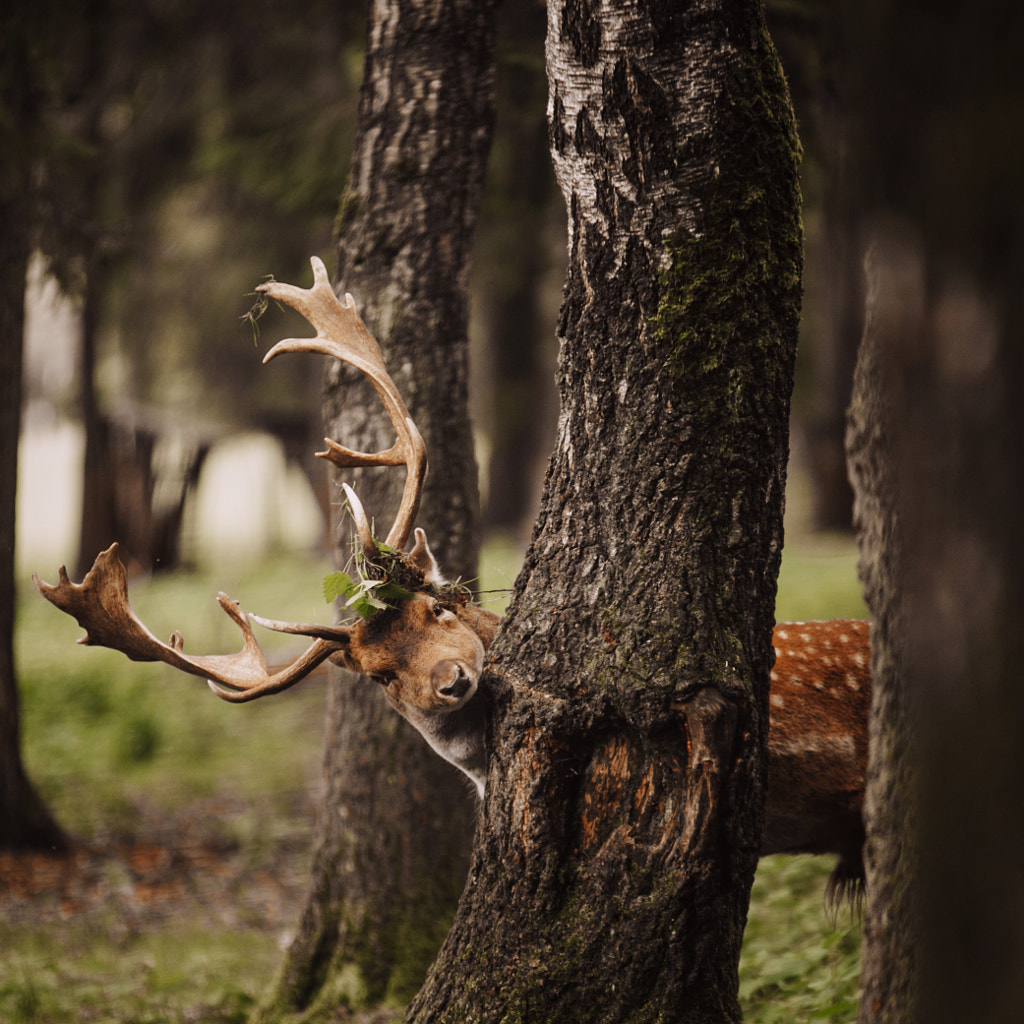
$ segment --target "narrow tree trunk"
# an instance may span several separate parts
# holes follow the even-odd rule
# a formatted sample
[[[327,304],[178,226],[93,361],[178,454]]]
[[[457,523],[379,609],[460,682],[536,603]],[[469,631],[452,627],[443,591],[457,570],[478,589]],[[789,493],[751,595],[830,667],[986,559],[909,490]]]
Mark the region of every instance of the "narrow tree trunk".
[[[4,82],[4,117],[0,119],[0,343],[0,847],[63,847],[67,839],[29,783],[21,760],[20,705],[14,653],[15,599],[15,542],[18,451],[21,424],[26,272],[32,248],[34,200],[32,182],[38,144],[39,108],[42,95],[33,36],[34,23],[19,9],[4,24],[5,38],[0,57],[0,77]]]
[[[472,236],[491,134],[493,93],[494,6],[491,0],[460,0],[452,4],[377,2],[372,4],[353,168],[339,215],[338,291],[352,292],[365,321],[381,343],[389,369],[425,439],[430,465],[419,518],[445,571],[470,579],[476,571],[478,496],[468,409],[467,289]],[[378,1002],[405,1003],[420,984],[449,924],[466,873],[475,807],[466,782],[385,705],[382,694],[369,682],[346,676],[330,684],[324,768],[327,787],[317,840],[312,886],[300,927],[261,1019],[276,1020],[281,1011]],[[328,434],[350,447],[373,450],[391,445],[388,423],[372,390],[340,365],[328,369],[325,409]],[[398,506],[402,471],[361,471],[350,478],[382,536]],[[343,567],[353,553],[343,510],[339,511],[337,561]]]
[[[780,555],[789,404],[799,305],[801,238],[796,168],[798,146],[786,87],[758,4],[690,6],[552,3],[549,14],[548,58],[551,147],[570,216],[570,264],[561,318],[561,422],[536,530],[487,681],[494,712],[488,792],[468,882],[455,924],[408,1018],[417,1021],[738,1021],[737,963],[763,817],[763,754],[776,573]]]
[[[812,366],[812,404],[808,421],[809,468],[813,479],[814,504],[813,521],[817,529],[851,531],[853,495],[847,474],[845,451],[846,414],[850,404],[856,360],[864,323],[863,248],[857,190],[851,181],[852,172],[847,151],[851,143],[844,121],[848,115],[845,103],[825,102],[819,118],[822,155],[822,237],[818,250],[821,262],[821,329],[814,338]]]
[[[0,847],[64,848],[66,837],[45,808],[28,780],[21,761],[20,706],[14,656],[15,592],[15,522],[18,446],[21,412],[25,277],[29,255],[29,216],[24,193],[17,189],[15,199],[0,198],[0,221],[4,226],[0,243]],[[6,191],[13,184],[4,173],[0,186]]]
[[[921,331],[917,316],[923,298],[920,257],[891,237],[876,239],[870,266],[867,319],[856,371],[847,438],[850,473],[856,497],[854,509],[860,549],[860,574],[872,620],[872,707],[870,728],[869,777],[865,798],[867,901],[863,925],[861,1019],[866,1021],[907,1022],[916,1019],[919,924],[918,778],[914,767],[918,761],[916,718],[904,681],[906,655],[905,586],[906,550],[897,441],[906,394],[895,348]]]
[[[103,272],[100,260],[92,260],[86,273],[81,308],[81,334],[78,373],[79,383],[79,405],[84,435],[83,484],[78,554],[77,578],[82,578],[91,566],[97,553],[118,539],[113,513],[115,484],[110,456],[110,424],[100,410],[97,392],[96,373],[100,302]]]
[[[546,295],[554,272],[561,274],[565,266],[552,267],[550,240],[564,230],[564,214],[560,208],[548,151],[545,111],[546,83],[541,59],[545,26],[545,6],[537,0],[505,0],[500,23],[504,60],[498,64],[498,125],[485,202],[490,212],[488,234],[480,240],[477,279],[483,279],[489,398],[482,426],[491,440],[483,521],[488,528],[527,532],[533,522],[557,417],[557,401],[553,383],[554,347],[548,321]]]

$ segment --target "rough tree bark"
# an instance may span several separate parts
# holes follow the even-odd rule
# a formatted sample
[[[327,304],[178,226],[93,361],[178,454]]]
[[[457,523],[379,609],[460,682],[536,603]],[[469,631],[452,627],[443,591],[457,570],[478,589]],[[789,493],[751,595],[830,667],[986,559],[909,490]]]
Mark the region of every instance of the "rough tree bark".
[[[1019,810],[1024,753],[1019,737],[1024,704],[1020,665],[1024,662],[1024,402],[1024,352],[1024,287],[1024,149],[1008,144],[1008,125],[1019,123],[1024,97],[1016,42],[1024,25],[1022,10],[996,2],[945,4],[941,19],[925,0],[880,0],[857,8],[864,150],[863,179],[874,184],[866,205],[872,230],[870,300],[849,430],[866,591],[875,624],[872,640],[874,696],[866,808],[868,905],[864,923],[861,1022],[992,1022],[1016,1018],[1024,1001],[1023,819]]]
[[[763,754],[776,573],[780,557],[789,406],[800,294],[801,242],[795,129],[787,91],[759,4],[645,5],[567,1],[550,4],[548,50],[550,134],[556,170],[570,213],[570,260],[561,321],[561,424],[533,540],[486,680],[494,710],[488,792],[469,877],[454,926],[408,1016],[413,1021],[738,1021],[737,963],[763,817]]]
[[[381,343],[390,370],[426,442],[430,465],[419,518],[445,571],[471,579],[476,565],[478,498],[468,411],[468,279],[472,237],[491,134],[493,117],[494,5],[490,0],[406,3],[378,0],[371,5],[366,61],[351,176],[339,212],[338,290],[353,293],[362,316]],[[330,683],[324,765],[326,792],[317,838],[312,884],[299,930],[260,1019],[273,1020],[283,1011],[333,1012],[338,1003],[405,1003],[417,989],[444,936],[465,878],[476,806],[467,783],[388,707],[375,686],[348,676]],[[374,392],[342,366],[329,366],[325,397],[326,433],[351,447],[372,451],[391,444],[390,429]],[[386,531],[401,495],[401,471],[369,470],[350,477],[367,510]],[[336,556],[343,567],[352,554],[347,522],[339,515]]]

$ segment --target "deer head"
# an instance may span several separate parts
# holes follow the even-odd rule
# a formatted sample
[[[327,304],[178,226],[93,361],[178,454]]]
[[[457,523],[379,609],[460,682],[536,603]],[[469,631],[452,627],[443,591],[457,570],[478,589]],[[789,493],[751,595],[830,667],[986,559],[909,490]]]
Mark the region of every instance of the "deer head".
[[[412,580],[411,596],[368,620],[334,626],[284,622],[252,616],[252,620],[268,629],[310,637],[314,641],[295,662],[276,672],[270,671],[243,608],[221,592],[216,601],[242,632],[242,649],[234,655],[186,655],[182,635],[176,631],[164,645],[135,617],[128,600],[125,568],[118,557],[116,544],[99,555],[81,585],[71,582],[62,566],[56,586],[32,576],[43,596],[76,619],[87,631],[80,643],[110,647],[137,661],[163,661],[181,671],[207,679],[214,693],[227,701],[242,702],[279,692],[299,682],[326,659],[381,682],[391,704],[404,715],[457,710],[473,697],[482,670],[484,646],[496,629],[497,617],[468,605],[455,589],[447,588],[422,530],[416,530],[416,543],[409,555],[390,558]],[[383,545],[377,543],[356,493],[344,485],[369,565],[381,559],[382,553],[403,551],[417,512],[426,470],[425,445],[385,367],[380,348],[357,313],[351,295],[340,302],[331,287],[323,262],[313,257],[314,286],[307,290],[271,280],[256,290],[301,312],[316,330],[315,338],[282,340],[267,353],[264,363],[285,352],[317,352],[345,361],[367,375],[382,401],[397,434],[393,447],[373,454],[353,451],[330,440],[318,455],[341,467],[405,465],[406,477],[400,509]]]

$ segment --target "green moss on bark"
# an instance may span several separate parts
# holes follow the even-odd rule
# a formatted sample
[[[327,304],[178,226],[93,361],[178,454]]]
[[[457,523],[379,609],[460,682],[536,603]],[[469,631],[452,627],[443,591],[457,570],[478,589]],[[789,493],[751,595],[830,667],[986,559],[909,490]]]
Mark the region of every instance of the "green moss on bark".
[[[795,120],[777,55],[765,31],[754,51],[737,59],[726,79],[721,120],[730,126],[730,135],[723,137],[711,183],[701,198],[700,224],[696,233],[679,231],[666,243],[671,265],[659,276],[659,307],[652,321],[653,333],[687,393],[691,412],[700,417],[745,410],[768,383],[770,391],[788,396],[792,380],[780,378],[792,361],[775,357],[779,345],[795,346],[800,304],[803,240],[797,171],[801,154]],[[752,358],[738,359],[728,351],[738,344],[750,349]]]

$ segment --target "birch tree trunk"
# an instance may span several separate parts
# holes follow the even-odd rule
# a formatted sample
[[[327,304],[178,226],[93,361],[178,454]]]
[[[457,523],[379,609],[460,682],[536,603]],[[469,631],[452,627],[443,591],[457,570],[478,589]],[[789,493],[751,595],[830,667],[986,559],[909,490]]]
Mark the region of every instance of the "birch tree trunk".
[[[487,798],[456,923],[408,1016],[411,1021],[739,1021],[736,968],[763,820],[763,758],[776,574],[780,557],[789,406],[800,296],[801,242],[795,129],[785,83],[758,3],[643,6],[566,0],[549,6],[550,144],[570,219],[570,260],[560,325],[562,415],[539,518],[487,681],[493,716]]]
[[[492,129],[494,60],[494,5],[492,0],[457,0],[453,3],[376,1],[372,5],[352,171],[339,211],[337,291],[352,293],[426,442],[429,469],[418,519],[446,572],[470,580],[476,572],[478,504],[476,472],[468,414],[468,281],[472,237]],[[378,686],[341,672],[329,687],[324,766],[326,793],[318,830],[311,889],[296,938],[260,1019],[275,1020],[283,1010],[333,1013],[339,1004],[405,1003],[417,989],[450,923],[468,865],[476,800],[462,776],[435,755],[407,723],[387,707]],[[391,446],[390,425],[372,388],[343,366],[328,367],[324,405],[327,433],[350,447],[370,451]],[[401,470],[366,470],[349,477],[383,536],[397,507],[403,482]],[[336,560],[342,569],[352,555],[348,523],[338,514]]]

